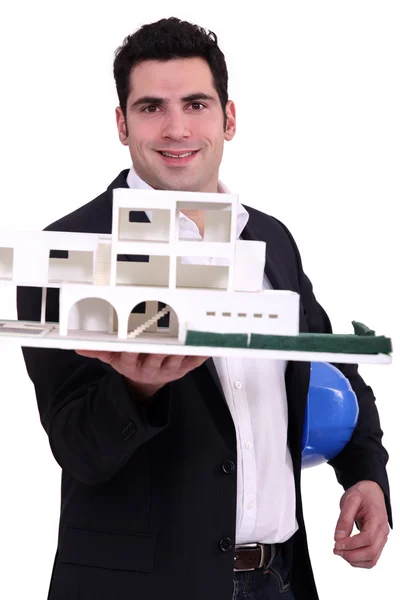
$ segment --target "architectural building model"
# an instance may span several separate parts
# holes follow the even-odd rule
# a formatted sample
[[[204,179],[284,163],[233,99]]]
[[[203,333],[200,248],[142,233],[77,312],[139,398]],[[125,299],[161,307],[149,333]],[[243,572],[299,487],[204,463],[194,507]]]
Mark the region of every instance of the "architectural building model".
[[[280,359],[330,362],[365,363],[391,363],[391,339],[376,335],[361,324],[354,322],[355,335],[323,335],[299,333],[299,295],[293,291],[263,290],[266,243],[236,239],[237,195],[229,194],[125,189],[114,189],[112,231],[110,235],[44,231],[40,232],[0,231],[0,286],[33,286],[42,288],[41,322],[0,321],[0,342],[25,346],[170,354],[187,354],[207,356],[255,356]],[[181,237],[178,216],[184,210],[202,210],[205,216],[204,237],[200,241]],[[59,322],[46,322],[46,290],[59,287]]]

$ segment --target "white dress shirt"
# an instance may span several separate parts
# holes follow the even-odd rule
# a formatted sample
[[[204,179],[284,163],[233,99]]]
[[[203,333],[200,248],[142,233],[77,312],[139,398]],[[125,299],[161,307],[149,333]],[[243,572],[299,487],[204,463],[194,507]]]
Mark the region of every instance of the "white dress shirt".
[[[287,442],[288,414],[285,380],[286,361],[260,359],[214,357],[215,366],[235,425],[237,442],[237,493],[236,544],[261,543],[282,543],[291,537],[298,528],[295,512],[295,489],[292,460]],[[180,213],[180,231],[187,238],[201,239],[198,227],[191,219]],[[127,177],[127,183],[130,188],[153,189],[140,178],[132,166]],[[250,215],[243,206],[239,204],[237,216],[237,238],[239,239]],[[221,258],[200,258],[202,264],[220,264]],[[225,185],[218,181],[218,192],[229,193]],[[273,289],[268,279],[264,275],[264,289]],[[194,262],[193,258],[185,257],[185,262]]]

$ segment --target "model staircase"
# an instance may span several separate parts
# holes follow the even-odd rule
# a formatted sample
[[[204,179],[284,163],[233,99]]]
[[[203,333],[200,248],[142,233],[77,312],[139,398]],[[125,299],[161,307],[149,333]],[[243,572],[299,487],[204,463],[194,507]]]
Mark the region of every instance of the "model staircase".
[[[95,260],[94,278],[93,285],[109,285],[111,276],[111,244],[100,243],[97,248]]]
[[[165,315],[170,312],[170,307],[166,306],[158,312],[152,317],[136,328],[128,333],[128,338],[136,337]]]

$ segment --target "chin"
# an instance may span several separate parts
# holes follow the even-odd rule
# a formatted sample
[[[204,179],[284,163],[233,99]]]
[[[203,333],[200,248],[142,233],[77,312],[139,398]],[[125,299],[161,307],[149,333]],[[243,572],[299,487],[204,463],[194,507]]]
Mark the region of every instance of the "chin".
[[[175,190],[180,191],[200,191],[200,187],[199,183],[195,180],[190,180],[183,178],[175,177],[177,178],[170,179],[160,182],[161,189],[173,191]]]

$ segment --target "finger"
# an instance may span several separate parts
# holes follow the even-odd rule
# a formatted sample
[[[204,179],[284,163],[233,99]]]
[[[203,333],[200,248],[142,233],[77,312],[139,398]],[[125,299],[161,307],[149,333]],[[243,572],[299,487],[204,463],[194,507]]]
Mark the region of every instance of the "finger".
[[[148,354],[144,360],[140,364],[141,375],[151,377],[158,375],[161,369],[161,365],[163,361],[168,355],[162,354]],[[147,382],[151,384],[151,381]]]
[[[340,556],[352,564],[356,562],[364,562],[372,560],[376,557],[381,550],[383,544],[379,543],[371,546],[345,551],[334,551],[335,554]]]
[[[370,520],[362,528],[361,532],[351,537],[338,540],[335,545],[335,550],[354,550],[358,548],[368,547],[375,543],[383,541],[383,533],[381,530],[378,520]]]
[[[146,361],[150,355],[147,353],[123,353],[124,361],[124,366],[128,367],[132,367],[134,369],[141,370]]]
[[[336,527],[334,537],[335,541],[350,537],[353,530],[354,524],[361,504],[362,498],[361,494],[357,493],[353,493],[345,497],[343,503],[338,521]]]
[[[109,352],[105,351],[95,351],[79,350],[75,350],[75,352],[79,355],[91,358],[96,358],[102,361],[107,363],[111,363],[112,361],[118,353]]]
[[[352,567],[357,568],[371,569],[372,568],[375,566],[376,566],[376,562],[372,561],[366,561],[364,562],[350,563]]]
[[[363,568],[370,569],[374,567],[378,562],[383,551],[386,541],[378,548],[378,549],[372,557],[366,560],[356,560],[358,561],[353,560],[350,564],[354,567],[359,568]]]
[[[185,356],[182,362],[182,368],[187,372],[192,370],[200,366],[208,359],[208,357],[198,356]]]
[[[143,361],[147,356],[147,354],[134,353],[122,352],[121,354],[120,361],[121,367],[124,371],[127,370],[131,371],[137,369],[141,365]]]
[[[208,357],[186,356],[182,355],[170,355],[163,361],[162,365],[163,371],[165,367],[165,369],[169,371],[178,371],[181,377],[188,372],[199,366],[206,361]]]
[[[364,568],[371,568],[376,565],[381,555],[386,542],[386,539],[383,543],[375,544],[370,547],[356,550],[346,551],[339,553],[335,553],[339,555],[350,564],[355,567]]]
[[[184,356],[180,355],[169,355],[162,361],[161,368],[163,372],[173,373],[174,372],[180,373]]]
[[[97,358],[100,353],[101,352],[95,351],[79,350],[75,350],[75,352],[79,355],[93,358]]]

